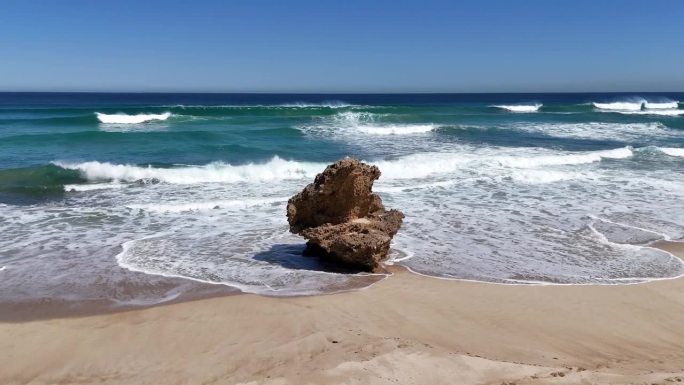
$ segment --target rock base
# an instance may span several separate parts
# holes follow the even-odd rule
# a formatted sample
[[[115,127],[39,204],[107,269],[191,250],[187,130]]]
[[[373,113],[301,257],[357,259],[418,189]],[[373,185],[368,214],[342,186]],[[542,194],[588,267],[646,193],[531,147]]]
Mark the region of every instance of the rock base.
[[[387,258],[392,238],[400,228],[404,215],[398,210],[385,210],[380,197],[372,193],[372,185],[380,176],[380,170],[375,166],[370,166],[355,159],[347,158],[338,161],[328,167],[310,184],[300,193],[288,200],[287,213],[290,231],[307,239],[307,254],[316,255],[342,265],[366,271],[377,271],[380,267],[380,262]]]

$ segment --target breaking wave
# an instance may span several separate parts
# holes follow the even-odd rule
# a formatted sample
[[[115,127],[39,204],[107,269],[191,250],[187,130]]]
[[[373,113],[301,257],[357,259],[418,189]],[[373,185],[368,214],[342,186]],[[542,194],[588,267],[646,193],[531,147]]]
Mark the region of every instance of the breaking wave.
[[[647,109],[677,109],[678,107],[679,102],[677,101],[672,101],[652,102],[648,102],[648,101],[643,105]]]
[[[676,116],[684,114],[684,110],[679,110],[678,107],[679,103],[676,101],[667,99],[647,100],[643,98],[628,98],[630,99],[606,103],[592,102],[593,106],[600,110],[610,112],[615,112],[623,114],[646,115]]]
[[[684,157],[684,148],[664,148],[660,147],[659,150],[664,153],[671,156],[678,157]]]
[[[424,134],[433,131],[440,126],[430,123],[420,123],[416,124],[404,123],[394,123],[381,120],[387,115],[366,112],[344,111],[323,119],[319,124],[310,125],[299,127],[305,132],[329,134],[334,135],[356,135],[360,134],[369,135],[407,135]]]
[[[521,104],[519,105],[495,105],[491,107],[493,107],[506,110],[512,112],[527,113],[536,112],[544,105],[540,104],[536,104],[526,105]]]
[[[304,162],[283,159],[276,156],[266,163],[258,164],[234,165],[218,162],[200,166],[192,166],[173,168],[161,168],[105,163],[95,161],[73,164],[54,161],[54,165],[69,170],[76,170],[89,181],[143,182],[147,183],[160,182],[174,184],[261,182],[294,179],[311,179],[325,168],[326,163]],[[604,159],[624,159],[632,156],[633,152],[629,147],[609,150],[582,152],[532,152],[520,155],[514,152],[502,155],[500,149],[492,149],[475,154],[427,152],[409,155],[389,160],[369,161],[383,170],[383,179],[409,179],[424,178],[434,174],[451,173],[463,167],[478,168],[507,168],[528,169],[549,166],[567,166],[599,162]],[[91,186],[84,189],[107,188],[105,184]],[[111,187],[121,187],[114,183]]]
[[[142,181],[147,183],[152,182],[163,182],[173,184],[220,183],[231,183],[285,179],[311,178],[323,169],[319,163],[313,163],[284,160],[276,156],[271,160],[264,164],[233,165],[220,162],[216,162],[201,166],[195,166],[172,168],[141,167],[141,166],[92,161],[81,163],[72,163],[54,162],[53,164],[66,169],[79,171],[83,177],[91,181],[118,181],[131,182]]]
[[[101,123],[110,124],[139,124],[151,121],[163,121],[167,119],[173,115],[169,111],[161,114],[145,114],[129,115],[121,113],[115,114],[107,114],[96,112],[96,116]]]
[[[647,101],[641,99],[634,101],[625,101],[606,103],[602,103],[592,102],[593,106],[597,108],[602,110],[621,111],[641,111],[643,104]]]
[[[352,104],[342,101],[333,100],[318,103],[302,102],[298,102],[275,104],[235,104],[213,105],[188,105],[182,104],[160,106],[167,108],[192,109],[276,109],[338,109],[362,107],[366,108],[370,108],[373,106],[364,106]]]
[[[127,185],[119,183],[113,182],[111,183],[104,183],[82,184],[65,184],[63,187],[64,191],[70,192],[71,191],[81,192],[86,191],[91,191],[107,189],[123,188]]]
[[[548,154],[544,153],[520,155],[511,154],[497,155],[497,150],[476,155],[459,153],[429,153],[413,154],[397,159],[372,162],[382,170],[384,179],[415,179],[426,178],[435,174],[450,173],[462,168],[468,168],[484,172],[491,169],[495,175],[503,168],[520,169],[531,169],[549,166],[567,166],[599,162],[603,159],[621,159],[630,157],[634,154],[630,148],[621,148],[612,150],[578,153]],[[557,172],[552,175],[543,175],[543,177],[553,181],[568,179],[568,175]],[[524,172],[518,174],[520,180],[530,179],[531,171],[525,177]]]
[[[395,125],[373,126],[359,126],[358,129],[361,132],[372,135],[405,135],[425,133],[432,131],[438,126],[430,124],[425,124],[421,125],[419,124],[417,125]]]
[[[684,137],[684,133],[681,130],[671,129],[659,122],[637,123],[616,123],[594,122],[584,122],[580,123],[523,123],[505,126],[504,128],[512,128],[519,131],[536,133],[563,138],[576,138],[596,140],[639,140],[655,138]]]
[[[339,108],[346,108],[354,106],[346,102],[338,101],[327,101],[329,102],[315,103],[298,102],[292,103],[287,103],[276,105],[276,107],[295,108],[330,108],[334,109]]]
[[[610,111],[615,112],[622,114],[631,115],[648,115],[671,116],[675,116],[684,115],[684,110],[674,109],[652,109],[648,110],[624,111]]]

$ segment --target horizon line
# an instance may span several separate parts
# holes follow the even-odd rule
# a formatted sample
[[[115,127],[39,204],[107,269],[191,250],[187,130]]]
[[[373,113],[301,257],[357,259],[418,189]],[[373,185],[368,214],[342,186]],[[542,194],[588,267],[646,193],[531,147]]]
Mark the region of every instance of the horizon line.
[[[275,92],[263,91],[25,91],[8,91],[0,90],[0,94],[191,94],[242,95],[247,95],[251,94],[256,95],[262,94],[269,95],[456,95],[460,94],[464,95],[471,94],[629,94],[679,93],[684,93],[684,91],[512,91],[500,91],[490,92],[484,91],[462,92],[429,92],[425,91],[411,92],[333,92],[329,91],[323,92],[289,92],[279,91]]]

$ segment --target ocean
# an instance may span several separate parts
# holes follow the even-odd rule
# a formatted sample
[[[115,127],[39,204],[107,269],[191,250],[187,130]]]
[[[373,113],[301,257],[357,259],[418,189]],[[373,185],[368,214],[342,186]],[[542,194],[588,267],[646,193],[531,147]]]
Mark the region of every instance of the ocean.
[[[580,94],[143,94],[71,93],[0,93],[0,302],[59,300],[100,300],[133,305],[158,303],[182,296],[188,282],[224,285],[251,293],[286,296],[328,293],[363,287],[385,276],[336,270],[301,254],[305,240],[289,233],[285,213],[286,200],[309,183],[329,163],[348,155],[379,166],[382,173],[374,188],[387,207],[402,210],[407,218],[393,242],[390,261],[426,276],[504,284],[629,284],[684,275],[684,263],[670,254],[648,246],[658,240],[684,240],[684,111],[678,103],[684,93]]]

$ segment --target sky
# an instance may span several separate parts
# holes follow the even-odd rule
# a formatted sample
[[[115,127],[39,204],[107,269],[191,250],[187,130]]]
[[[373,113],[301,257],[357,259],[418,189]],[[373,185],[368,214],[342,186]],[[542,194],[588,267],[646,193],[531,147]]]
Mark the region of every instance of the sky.
[[[0,3],[0,91],[233,92],[566,92],[603,91],[684,91],[684,0],[586,0],[394,1],[320,0],[311,1],[211,0],[180,1],[4,0]]]

